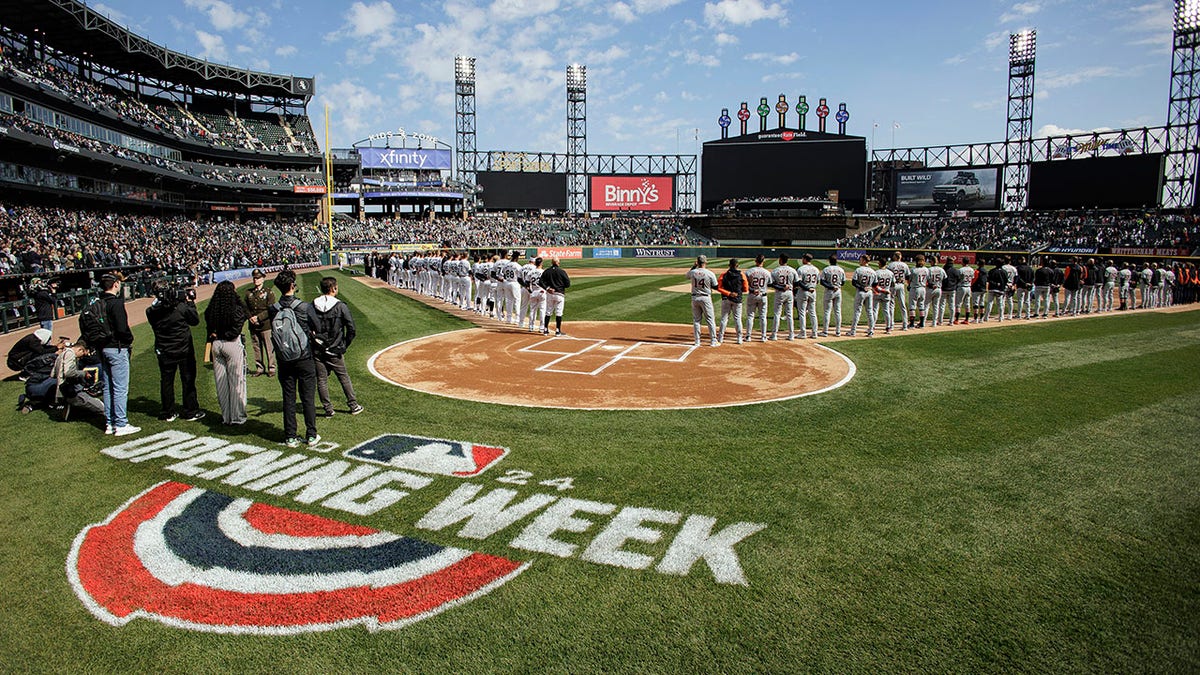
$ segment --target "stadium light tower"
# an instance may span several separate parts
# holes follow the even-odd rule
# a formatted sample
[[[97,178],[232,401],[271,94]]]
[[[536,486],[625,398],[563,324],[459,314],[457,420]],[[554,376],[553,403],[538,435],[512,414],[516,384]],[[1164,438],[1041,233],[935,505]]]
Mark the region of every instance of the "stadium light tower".
[[[1032,138],[1034,91],[1034,69],[1036,50],[1036,29],[1026,29],[1010,35],[1008,93],[1004,177],[1004,209],[1012,211],[1024,210],[1027,206],[1030,162],[1032,158]]]
[[[567,162],[568,184],[568,209],[573,213],[582,213],[587,210],[586,187],[586,172],[587,154],[586,131],[586,66],[578,64],[570,64],[566,71],[567,97]]]
[[[1197,53],[1200,46],[1200,0],[1175,0],[1171,82],[1167,126],[1166,174],[1162,203],[1165,208],[1192,208],[1195,204],[1196,190],[1197,157],[1200,127],[1200,60]]]
[[[476,135],[475,66],[476,58],[459,55],[455,57],[455,95],[456,137],[455,147],[459,180],[473,186],[476,181],[477,156]]]

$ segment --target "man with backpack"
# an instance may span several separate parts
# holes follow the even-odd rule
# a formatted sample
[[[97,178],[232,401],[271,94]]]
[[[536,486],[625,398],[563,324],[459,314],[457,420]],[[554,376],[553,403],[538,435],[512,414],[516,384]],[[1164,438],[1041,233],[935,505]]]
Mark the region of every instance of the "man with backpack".
[[[735,258],[730,260],[728,269],[722,274],[718,281],[717,290],[722,295],[721,308],[720,328],[717,336],[718,342],[722,342],[727,328],[729,318],[732,313],[736,331],[736,343],[740,345],[743,341],[743,323],[742,316],[743,304],[742,300],[743,294],[748,288],[749,284],[745,273],[738,268],[739,261]]]
[[[313,357],[312,344],[314,337],[311,323],[309,306],[295,297],[296,289],[296,276],[293,271],[285,269],[276,276],[273,283],[282,296],[278,302],[270,306],[269,311],[272,333],[272,341],[276,356],[277,372],[282,391],[285,443],[288,447],[298,447],[302,441],[297,435],[296,400],[298,390],[306,426],[306,442],[311,448],[321,441],[316,426],[315,396],[316,382],[316,369]]]
[[[80,314],[79,321],[81,336],[86,343],[98,352],[100,360],[100,374],[106,423],[106,434],[122,436],[138,433],[142,429],[127,422],[127,405],[130,376],[130,357],[133,335],[129,327],[123,293],[123,276],[119,273],[104,273],[100,279],[102,294]]]
[[[345,366],[344,355],[356,335],[354,320],[346,304],[338,300],[338,281],[332,277],[324,277],[320,283],[321,294],[309,307],[309,315],[315,338],[313,350],[317,382],[317,391],[323,406],[325,417],[332,417],[335,413],[327,390],[330,371],[335,374],[346,397],[350,415],[358,415],[364,408],[357,402],[351,380]]]

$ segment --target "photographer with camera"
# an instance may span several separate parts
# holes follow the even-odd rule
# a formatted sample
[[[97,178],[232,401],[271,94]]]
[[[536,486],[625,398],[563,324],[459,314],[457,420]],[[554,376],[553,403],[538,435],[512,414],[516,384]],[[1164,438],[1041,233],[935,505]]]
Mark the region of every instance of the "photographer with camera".
[[[87,343],[81,339],[63,349],[58,355],[53,367],[52,376],[56,384],[56,400],[60,400],[76,408],[80,408],[88,412],[104,414],[104,403],[87,390],[90,378],[92,386],[96,384],[96,362]],[[87,374],[86,362],[91,362],[92,378]]]
[[[174,383],[177,370],[182,384],[182,418],[188,422],[204,418],[204,412],[199,409],[196,384],[197,366],[191,327],[199,325],[199,317],[195,303],[196,294],[194,287],[179,287],[168,279],[157,279],[151,283],[151,290],[156,300],[146,309],[146,316],[155,337],[155,351],[160,371],[160,392],[162,403],[162,412],[158,418],[163,421],[174,421],[181,416],[175,412],[175,398]]]
[[[57,279],[43,280],[35,277],[30,284],[31,297],[38,322],[42,329],[52,330],[52,325],[57,313],[57,290],[59,282]]]

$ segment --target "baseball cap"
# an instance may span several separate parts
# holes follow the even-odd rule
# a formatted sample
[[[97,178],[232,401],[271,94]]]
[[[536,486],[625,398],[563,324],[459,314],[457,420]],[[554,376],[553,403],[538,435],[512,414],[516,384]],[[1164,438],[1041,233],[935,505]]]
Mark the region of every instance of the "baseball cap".
[[[260,278],[265,278],[266,274],[259,269],[254,269],[252,273],[252,277],[257,279]]]
[[[33,334],[36,336],[43,345],[49,344],[52,338],[52,333],[49,329],[40,328],[35,330]]]
[[[697,262],[701,264],[707,264],[707,256],[702,254],[697,257]]]

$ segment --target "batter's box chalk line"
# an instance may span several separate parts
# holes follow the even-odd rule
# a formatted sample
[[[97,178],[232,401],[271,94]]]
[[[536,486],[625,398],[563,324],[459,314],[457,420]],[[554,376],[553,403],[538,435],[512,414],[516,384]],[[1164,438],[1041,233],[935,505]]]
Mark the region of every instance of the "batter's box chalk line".
[[[559,356],[534,370],[542,372],[596,376],[623,360],[654,361],[672,363],[682,363],[698,347],[671,343],[647,342],[639,341],[622,349],[619,345],[607,345],[608,341],[603,339],[556,337],[542,340],[517,351],[522,352]],[[608,351],[620,350],[599,367],[589,371],[568,369],[564,362],[597,349]],[[672,347],[682,350],[678,357],[639,356],[634,354],[635,350],[644,346],[663,347]],[[557,351],[558,345],[553,348],[542,348],[550,343],[565,340],[591,343],[571,352]]]

